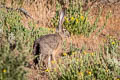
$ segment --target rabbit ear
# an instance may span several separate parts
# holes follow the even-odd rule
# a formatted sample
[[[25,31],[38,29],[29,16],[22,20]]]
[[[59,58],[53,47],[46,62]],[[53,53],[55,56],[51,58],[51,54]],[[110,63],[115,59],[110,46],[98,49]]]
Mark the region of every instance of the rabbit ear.
[[[61,32],[62,32],[62,25],[64,21],[65,9],[66,8],[62,8],[62,11],[61,9],[59,18],[58,27],[58,31]]]

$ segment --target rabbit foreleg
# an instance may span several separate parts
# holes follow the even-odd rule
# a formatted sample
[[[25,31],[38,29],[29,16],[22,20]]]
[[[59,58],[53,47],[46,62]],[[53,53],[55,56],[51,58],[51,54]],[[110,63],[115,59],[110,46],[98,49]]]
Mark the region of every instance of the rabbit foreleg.
[[[51,55],[49,55],[48,58],[48,68],[52,69],[51,68]]]

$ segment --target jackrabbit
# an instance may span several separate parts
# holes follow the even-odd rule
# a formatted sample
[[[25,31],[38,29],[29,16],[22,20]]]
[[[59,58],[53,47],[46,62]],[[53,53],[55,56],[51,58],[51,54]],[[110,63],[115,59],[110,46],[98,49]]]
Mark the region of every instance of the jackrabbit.
[[[48,67],[51,68],[51,60],[52,58],[55,62],[56,61],[56,57],[55,56],[61,53],[62,53],[62,44],[65,39],[69,37],[69,33],[62,28],[62,25],[64,21],[65,9],[67,8],[62,8],[60,12],[60,17],[59,15],[60,18],[59,19],[58,26],[56,30],[56,33],[54,34],[50,34],[41,36],[41,37],[34,41],[33,52],[33,53],[36,57],[37,54],[39,58],[43,57],[44,56],[48,56],[48,59],[47,57],[48,61]],[[37,57],[35,60],[38,61]]]

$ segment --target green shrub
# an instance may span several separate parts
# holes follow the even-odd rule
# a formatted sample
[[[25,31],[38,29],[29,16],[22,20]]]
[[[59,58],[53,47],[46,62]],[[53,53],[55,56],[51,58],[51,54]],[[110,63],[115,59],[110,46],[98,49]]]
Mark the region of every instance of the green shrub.
[[[20,22],[21,19],[19,14],[17,12],[13,11],[8,11],[8,13],[5,9],[1,9],[0,16],[0,26],[1,24],[0,29],[2,30],[0,40],[1,40],[0,43],[0,66],[1,64],[0,69],[0,79],[3,80],[23,80],[23,79],[25,80],[25,76],[23,76],[27,73],[26,72],[23,67],[26,61],[25,58],[26,57],[22,54],[17,54],[17,51],[12,51],[10,48],[10,43],[16,44],[15,43],[15,41],[17,37],[16,35],[20,34],[18,32],[18,28],[22,26],[22,24]]]
[[[15,55],[14,53],[10,51],[9,46],[9,44],[8,43],[4,43],[4,45],[3,43],[0,49],[0,66],[1,64],[0,69],[0,80],[23,80],[24,79],[25,80],[24,74],[25,76],[26,72],[22,66],[24,66],[25,62],[25,56],[24,58],[23,54],[20,54],[16,56]]]
[[[25,77],[27,70],[26,72],[25,68],[28,63],[30,61],[25,59],[31,56],[33,47],[34,40],[38,38],[42,35],[49,34],[47,33],[52,33],[52,30],[47,28],[42,28],[42,27],[35,29],[35,26],[33,22],[29,22],[28,26],[29,24],[30,29],[25,28],[22,23],[21,21],[21,17],[19,13],[17,11],[1,8],[0,15],[0,66],[0,80],[23,80],[27,79],[26,76]],[[14,44],[16,45],[15,49],[11,50],[10,46],[11,44],[14,45]]]
[[[81,1],[78,0],[73,2],[70,1],[69,3],[69,7],[68,7],[66,12],[65,19],[63,27],[68,30],[71,34],[75,35],[78,34],[76,35],[82,34],[86,36],[88,36],[98,28],[98,24],[99,18],[101,14],[101,9],[99,9],[99,16],[98,14],[94,22],[93,23],[93,24],[90,23],[88,19],[89,10],[85,12],[85,11],[82,10],[82,5],[83,5]],[[56,28],[58,24],[59,12],[60,8],[61,8],[58,2],[57,7],[56,16],[52,19],[52,23]],[[107,14],[105,23],[104,24],[101,28],[101,29],[98,30],[99,32],[102,31],[106,24],[109,17],[108,15],[110,14]]]
[[[108,41],[109,42],[105,43],[105,49],[104,51],[102,47],[100,50],[101,51],[91,52],[86,52],[85,49],[80,50],[83,52],[75,51],[71,52],[72,55],[70,56],[66,54],[65,56],[60,59],[59,58],[59,62],[58,66],[59,64],[57,71],[52,70],[54,71],[52,72],[51,70],[52,79],[55,80],[98,80],[96,79],[103,80],[112,80],[119,79],[120,69],[119,65],[120,66],[119,62],[117,58],[120,56],[119,51],[120,51],[119,49],[119,45],[118,40],[114,39],[108,39]],[[108,51],[106,48],[106,47],[109,49]],[[114,48],[114,53],[113,50],[113,46]]]

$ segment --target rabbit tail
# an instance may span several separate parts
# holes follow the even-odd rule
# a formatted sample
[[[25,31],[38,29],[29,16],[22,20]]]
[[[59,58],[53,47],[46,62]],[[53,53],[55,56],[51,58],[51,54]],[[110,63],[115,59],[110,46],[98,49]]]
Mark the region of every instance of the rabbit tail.
[[[34,43],[33,48],[33,54],[35,55],[39,55],[40,51],[40,45],[38,43]]]
[[[34,43],[33,48],[33,55],[35,55],[35,57],[33,61],[35,65],[38,64],[39,57],[40,51],[40,45],[38,43]]]

